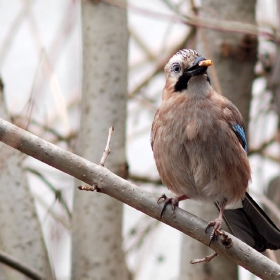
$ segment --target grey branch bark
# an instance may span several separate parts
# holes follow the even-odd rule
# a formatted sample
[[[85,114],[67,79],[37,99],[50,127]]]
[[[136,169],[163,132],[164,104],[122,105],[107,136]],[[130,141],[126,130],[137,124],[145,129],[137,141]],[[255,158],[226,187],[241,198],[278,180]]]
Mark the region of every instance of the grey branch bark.
[[[160,221],[160,214],[162,205],[158,205],[156,197],[152,194],[138,187],[114,174],[107,169],[99,165],[95,164],[72,153],[62,149],[26,131],[17,127],[0,118],[0,141],[14,148],[70,175],[90,185],[96,185],[102,192]],[[221,255],[235,262],[259,277],[268,280],[279,279],[280,275],[280,266],[256,251],[238,239],[229,234],[234,246],[230,248],[225,248],[221,241],[220,237],[211,243],[211,248]],[[209,243],[209,234],[205,234],[205,230],[207,223],[201,219],[179,208],[172,212],[172,208],[168,206],[161,221],[188,235],[206,245]],[[96,194],[88,192],[88,196]]]

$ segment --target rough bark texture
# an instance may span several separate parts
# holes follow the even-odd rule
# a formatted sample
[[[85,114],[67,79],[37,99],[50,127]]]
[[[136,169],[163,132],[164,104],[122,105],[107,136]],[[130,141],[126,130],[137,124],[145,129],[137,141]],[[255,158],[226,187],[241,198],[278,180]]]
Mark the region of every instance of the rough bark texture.
[[[40,224],[37,217],[34,202],[29,190],[25,171],[22,165],[23,157],[21,153],[1,143],[0,148],[1,161],[0,162],[0,184],[1,188],[0,203],[0,250],[41,273],[47,279],[52,279],[52,274],[47,252],[44,242]],[[0,264],[0,279],[27,279],[29,278],[5,265]],[[9,119],[4,102],[1,83],[0,96],[0,118]]]
[[[100,162],[107,140],[109,127],[113,125],[115,129],[110,146],[111,152],[105,164],[106,167],[122,177],[126,175],[125,140],[126,112],[127,84],[127,56],[128,42],[127,19],[126,11],[102,2],[83,0],[82,5],[83,67],[81,122],[77,147],[78,154],[94,162]],[[72,279],[127,279],[127,273],[122,245],[122,204],[108,196],[96,193],[90,194],[76,190],[74,196],[72,250]]]
[[[228,32],[223,32],[206,29],[200,29],[197,46],[197,51],[205,57],[213,60],[213,66],[209,67],[209,72],[212,84],[216,91],[220,92],[232,101],[238,107],[242,114],[247,128],[248,127],[250,102],[251,98],[251,88],[254,77],[254,69],[256,61],[257,51],[257,40],[255,36]],[[200,258],[208,254],[212,253],[212,251],[188,237],[184,236],[181,253],[181,263],[180,280],[193,279],[203,279],[207,280],[216,279],[224,279],[233,280],[238,278],[236,265],[223,258],[217,258],[208,263],[200,265],[193,265],[188,262],[194,258]],[[240,0],[234,1],[208,0],[202,0],[199,15],[203,18],[211,18],[243,22],[255,24],[255,0],[244,1]],[[207,221],[211,221],[218,216],[218,212],[214,205],[198,205],[187,201],[185,209]]]

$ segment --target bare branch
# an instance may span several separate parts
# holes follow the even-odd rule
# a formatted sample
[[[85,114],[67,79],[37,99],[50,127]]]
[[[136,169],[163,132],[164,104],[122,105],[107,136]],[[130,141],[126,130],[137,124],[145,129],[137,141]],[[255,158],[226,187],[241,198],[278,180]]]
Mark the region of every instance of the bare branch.
[[[213,254],[212,252],[212,254],[201,259],[195,259],[190,261],[191,264],[196,264],[205,262],[209,262],[213,259],[218,255],[215,251]]]
[[[106,146],[101,159],[100,164],[102,166],[106,165],[105,164],[105,162],[107,158],[110,153],[110,144],[112,136],[114,129],[114,128],[112,125],[109,129],[109,132]]]
[[[1,262],[20,272],[28,277],[32,279],[39,280],[43,280],[45,279],[43,275],[42,275],[37,271],[36,271],[32,268],[31,268],[26,265],[15,259],[11,256],[5,253],[0,251],[0,262]]]
[[[50,213],[50,216],[62,225],[66,230],[71,231],[71,223],[67,221],[64,216],[61,216],[55,212],[52,208],[52,206],[50,207],[48,203],[41,197],[43,196],[38,195],[34,193],[33,192],[33,196],[38,203],[46,210],[48,216]]]
[[[259,154],[261,153],[268,147],[272,144],[276,142],[277,137],[275,134],[272,138],[262,143],[258,148],[252,149],[249,150],[249,155],[255,154]]]
[[[162,72],[165,65],[173,54],[177,52],[179,50],[185,47],[186,43],[194,36],[195,32],[194,33],[194,28],[191,28],[186,37],[180,42],[173,47],[171,49],[165,57],[157,63],[156,62],[155,68],[146,78],[129,93],[129,96],[130,98],[135,96],[139,91],[151,81],[151,79],[161,72]]]
[[[56,200],[58,200],[62,207],[66,212],[70,220],[72,216],[72,215],[67,203],[62,194],[62,191],[56,188],[48,179],[43,176],[43,174],[32,168],[26,168],[27,171],[36,176],[52,191],[54,195]]]
[[[165,14],[144,9],[131,4],[127,5],[125,1],[121,0],[117,1],[107,0],[101,0],[107,3],[124,9],[127,8],[132,11],[149,16],[167,21],[170,21],[197,27],[202,27],[219,31],[239,33],[248,34],[262,37],[277,43],[279,43],[280,39],[279,36],[272,31],[270,32],[260,26],[255,25],[242,22],[224,20],[218,19],[204,18],[197,16],[193,16],[187,15],[181,16],[177,14],[176,16],[172,16]]]
[[[259,192],[252,190],[249,191],[258,198],[260,202],[261,203],[266,207],[267,207],[272,214],[273,212],[274,217],[278,220],[278,223],[280,223],[280,211],[276,204],[270,199],[265,196]]]
[[[74,154],[64,150],[34,135],[15,126],[4,120],[0,119],[0,140],[14,148],[54,167],[92,186],[96,186],[101,192],[110,196],[160,221],[160,215],[162,206],[156,203],[157,198],[152,194],[134,185],[120,177],[114,174],[107,169],[97,164],[93,163]],[[280,275],[280,266],[261,254],[230,234],[226,233],[232,241],[232,246],[229,248],[223,244],[223,237],[219,236],[211,243],[210,247],[217,253],[231,260],[247,269],[260,278],[270,280],[279,279]],[[209,234],[204,233],[207,223],[201,219],[179,208],[173,212],[171,206],[167,206],[163,217],[161,221],[199,241],[206,245],[209,243]]]

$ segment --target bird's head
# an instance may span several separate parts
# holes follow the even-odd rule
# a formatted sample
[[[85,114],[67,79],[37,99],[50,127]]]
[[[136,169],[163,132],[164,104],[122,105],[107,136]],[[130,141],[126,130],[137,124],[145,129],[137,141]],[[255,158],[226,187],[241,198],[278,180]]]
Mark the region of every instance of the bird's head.
[[[165,67],[165,71],[167,78],[167,86],[172,86],[174,92],[179,92],[184,90],[188,88],[188,83],[192,77],[198,76],[206,74],[205,81],[206,79],[209,81],[207,74],[207,68],[212,65],[212,61],[204,58],[198,54],[195,50],[189,49],[184,49],[177,52],[168,62]]]

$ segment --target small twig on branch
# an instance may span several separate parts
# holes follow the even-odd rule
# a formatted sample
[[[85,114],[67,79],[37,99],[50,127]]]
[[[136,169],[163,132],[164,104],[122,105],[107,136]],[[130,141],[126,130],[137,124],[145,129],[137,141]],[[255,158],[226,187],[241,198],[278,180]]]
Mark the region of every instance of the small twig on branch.
[[[93,185],[94,186],[85,185],[83,186],[78,186],[78,189],[81,190],[90,191],[94,192],[95,191],[99,192],[100,190],[97,186]]]
[[[109,129],[109,135],[108,133],[107,143],[101,159],[100,162],[100,166],[104,166],[107,158],[110,153],[110,144],[112,136],[114,129],[114,128],[112,125]],[[79,190],[92,191],[92,192],[95,191],[99,192],[101,190],[95,185],[91,186],[89,185],[86,185],[82,186],[78,186],[78,188]]]
[[[109,129],[109,132],[106,146],[101,159],[100,164],[102,166],[106,165],[105,164],[105,162],[107,158],[110,153],[110,144],[112,136],[114,129],[114,128],[112,125]]]
[[[225,247],[226,248],[231,248],[233,244],[232,241],[232,240],[224,231],[220,230],[216,230],[216,234],[220,235],[222,237],[221,242]],[[201,259],[195,259],[190,261],[191,264],[196,264],[205,262],[209,262],[217,256],[218,254],[219,253],[215,252],[214,253]],[[209,244],[210,246],[211,241],[211,239]]]
[[[213,253],[212,254],[201,259],[195,259],[190,261],[191,264],[196,264],[205,262],[209,262],[219,254],[215,252]]]

